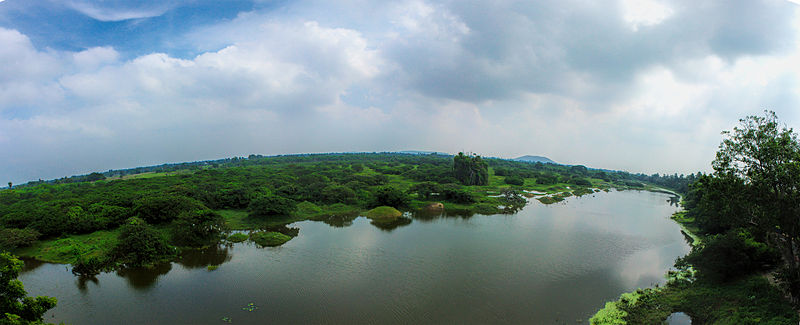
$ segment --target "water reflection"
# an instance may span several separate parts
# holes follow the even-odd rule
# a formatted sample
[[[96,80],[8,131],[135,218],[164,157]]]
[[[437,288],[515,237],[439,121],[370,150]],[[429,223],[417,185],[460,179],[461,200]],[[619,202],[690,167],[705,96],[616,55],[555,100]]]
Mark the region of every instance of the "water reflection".
[[[118,276],[125,278],[130,287],[137,290],[146,290],[152,288],[160,276],[167,274],[172,268],[172,263],[167,262],[155,265],[151,267],[141,267],[120,269],[116,272]]]
[[[412,223],[412,219],[404,217],[400,217],[396,219],[391,221],[380,221],[374,220],[369,222],[374,226],[384,231],[390,232],[399,227],[406,226]]]
[[[424,222],[429,222],[441,219],[450,218],[457,218],[468,219],[474,216],[476,214],[470,210],[462,209],[447,209],[443,210],[427,209],[421,209],[411,213],[412,219]]]
[[[232,243],[225,245],[216,245],[205,248],[197,249],[186,249],[182,251],[181,256],[177,263],[187,268],[201,268],[213,265],[220,265],[231,260],[231,256],[229,249],[233,247]]]
[[[337,228],[342,228],[352,226],[353,222],[358,216],[358,214],[350,214],[348,215],[337,215],[323,216],[313,219],[316,221],[320,221],[330,226]]]
[[[680,196],[673,196],[666,200],[670,203],[670,206],[674,206],[678,207],[680,202]]]
[[[87,282],[91,282],[94,286],[95,287],[99,287],[99,280],[95,277],[97,276],[79,276],[81,277],[76,277],[76,281],[75,282],[76,286],[81,294],[85,296],[88,292],[87,287]]]
[[[30,258],[19,257],[21,261],[22,260],[24,264],[22,269],[19,274],[22,274],[33,271],[45,264],[45,262]]]

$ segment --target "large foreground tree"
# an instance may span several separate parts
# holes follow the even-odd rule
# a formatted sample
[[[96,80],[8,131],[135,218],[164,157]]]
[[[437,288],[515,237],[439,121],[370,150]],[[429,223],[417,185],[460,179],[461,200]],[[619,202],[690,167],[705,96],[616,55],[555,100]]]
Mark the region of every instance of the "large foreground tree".
[[[51,297],[28,297],[22,282],[16,279],[24,263],[7,252],[0,252],[0,324],[23,324],[41,322],[44,312],[56,306],[56,299]]]
[[[729,210],[736,215],[729,215],[730,220],[738,220],[742,226],[748,226],[763,232],[770,243],[780,250],[787,269],[783,272],[791,293],[796,297],[800,297],[800,201],[800,145],[793,130],[780,125],[774,112],[767,111],[764,116],[750,116],[740,121],[740,125],[731,131],[722,132],[726,137],[723,141],[712,165],[714,169],[714,177],[728,184],[737,184],[729,188],[737,192],[723,197],[737,198],[726,202],[735,208]]]

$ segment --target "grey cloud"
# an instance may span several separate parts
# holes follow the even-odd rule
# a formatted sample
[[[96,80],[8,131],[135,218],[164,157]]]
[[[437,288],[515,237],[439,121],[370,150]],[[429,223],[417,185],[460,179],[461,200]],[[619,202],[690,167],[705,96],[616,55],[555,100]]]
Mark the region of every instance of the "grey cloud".
[[[666,4],[674,9],[673,15],[657,25],[640,27],[636,32],[624,23],[619,6],[614,2],[561,1],[515,2],[489,5],[484,2],[457,1],[433,7],[453,16],[470,29],[465,35],[410,35],[389,45],[386,55],[399,64],[409,86],[429,96],[477,102],[506,98],[520,92],[551,93],[593,100],[614,98],[623,93],[638,73],[657,65],[669,66],[680,61],[713,55],[732,60],[744,56],[768,54],[787,49],[795,33],[791,25],[795,6],[785,1],[708,1],[700,2],[676,1]],[[434,23],[445,24],[450,23],[440,18]]]

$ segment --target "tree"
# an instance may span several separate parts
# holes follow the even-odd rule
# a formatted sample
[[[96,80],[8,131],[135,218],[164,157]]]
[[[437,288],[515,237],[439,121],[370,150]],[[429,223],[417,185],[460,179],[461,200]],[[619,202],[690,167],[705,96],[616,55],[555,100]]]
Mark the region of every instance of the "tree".
[[[278,196],[270,195],[265,195],[252,200],[248,207],[248,210],[251,216],[259,218],[268,218],[278,216],[288,216],[295,212],[297,208],[296,201]]]
[[[750,116],[740,120],[740,125],[731,131],[722,132],[726,137],[723,141],[712,164],[716,178],[742,182],[738,187],[746,200],[747,206],[740,210],[744,221],[753,227],[766,233],[771,244],[778,248],[786,265],[786,278],[793,279],[792,283],[800,283],[800,252],[797,247],[800,243],[800,145],[792,129],[780,126],[775,112],[765,111],[765,116]],[[794,297],[800,297],[800,285],[796,285],[789,288]],[[731,204],[741,204],[741,202],[726,201]]]
[[[454,161],[453,170],[455,178],[464,185],[488,185],[488,164],[482,160],[480,156],[476,155],[468,156],[463,154],[463,152],[459,152],[459,154],[454,157]]]
[[[177,195],[168,195],[160,194],[146,196],[135,201],[133,211],[136,216],[152,224],[156,224],[171,221],[177,217],[180,213],[203,208],[203,204],[185,196]]]
[[[218,239],[221,233],[225,229],[225,225],[223,217],[215,211],[207,209],[200,209],[181,213],[175,221],[171,230],[173,241],[179,245],[194,246],[201,246],[212,242]]]
[[[121,228],[117,245],[113,248],[112,253],[116,260],[127,266],[140,266],[154,263],[172,256],[175,254],[175,249],[169,245],[160,233],[141,219],[134,217],[129,219]]]
[[[54,308],[57,302],[56,298],[40,296],[35,297],[26,297],[27,293],[24,289],[22,282],[16,279],[23,266],[23,262],[6,252],[0,252],[0,313],[0,324],[24,324],[30,322],[38,322],[42,321],[43,314],[48,310]]]
[[[407,206],[410,202],[410,198],[408,194],[394,187],[390,186],[384,186],[377,189],[374,194],[374,200],[373,206],[388,206],[398,208]]]
[[[13,185],[13,183],[12,182],[8,182],[8,188],[11,189]]]
[[[409,188],[408,192],[412,193],[416,193],[421,200],[427,200],[431,198],[434,193],[439,193],[442,187],[435,183],[431,182],[423,182],[414,185]]]

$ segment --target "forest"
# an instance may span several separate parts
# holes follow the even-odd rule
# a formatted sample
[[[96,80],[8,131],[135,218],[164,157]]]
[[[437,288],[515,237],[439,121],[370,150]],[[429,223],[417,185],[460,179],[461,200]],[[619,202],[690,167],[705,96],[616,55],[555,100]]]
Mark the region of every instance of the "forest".
[[[460,153],[455,156],[434,154],[355,153],[299,155],[263,157],[255,155],[205,162],[156,166],[78,176],[49,181],[36,181],[0,190],[0,247],[17,255],[51,262],[71,264],[75,276],[91,277],[103,271],[144,266],[177,259],[183,250],[245,240],[264,246],[280,245],[297,235],[297,229],[285,226],[295,221],[312,219],[330,222],[337,218],[367,215],[376,227],[390,231],[409,222],[399,211],[414,211],[434,206],[459,215],[513,213],[526,205],[526,196],[547,204],[558,202],[569,196],[611,189],[641,189],[685,193],[690,182],[703,175],[646,175],[576,166],[520,162]],[[41,313],[29,313],[22,319],[35,320],[55,301],[43,300],[38,309]],[[7,264],[12,270],[18,263],[8,254]],[[388,210],[388,218],[380,215]]]

